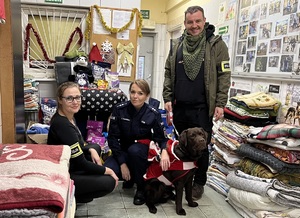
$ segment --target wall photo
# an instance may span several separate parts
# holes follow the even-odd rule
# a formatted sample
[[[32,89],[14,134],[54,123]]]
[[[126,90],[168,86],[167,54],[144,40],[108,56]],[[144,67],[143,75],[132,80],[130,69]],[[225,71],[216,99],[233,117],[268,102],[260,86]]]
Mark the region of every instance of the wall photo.
[[[235,59],[233,75],[234,74],[244,73],[263,76],[265,74],[267,78],[270,74],[275,77],[294,75],[300,59],[300,33],[300,6],[298,0],[263,0],[259,1],[241,0],[238,11],[237,18],[238,25],[236,33],[237,40],[234,40],[236,44],[234,53]],[[246,47],[245,46],[245,41],[247,42]]]

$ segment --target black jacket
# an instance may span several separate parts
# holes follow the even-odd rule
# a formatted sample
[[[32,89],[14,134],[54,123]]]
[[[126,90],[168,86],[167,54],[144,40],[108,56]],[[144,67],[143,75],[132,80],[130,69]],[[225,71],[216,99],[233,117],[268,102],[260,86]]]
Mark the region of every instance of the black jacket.
[[[108,137],[108,144],[113,154],[117,160],[120,165],[126,162],[125,158],[125,154],[128,148],[139,139],[147,139],[152,140],[158,143],[161,148],[165,148],[168,139],[165,134],[164,124],[161,118],[159,111],[152,106],[146,103],[143,106],[138,112],[129,101],[117,104],[114,108],[110,119],[110,123]]]

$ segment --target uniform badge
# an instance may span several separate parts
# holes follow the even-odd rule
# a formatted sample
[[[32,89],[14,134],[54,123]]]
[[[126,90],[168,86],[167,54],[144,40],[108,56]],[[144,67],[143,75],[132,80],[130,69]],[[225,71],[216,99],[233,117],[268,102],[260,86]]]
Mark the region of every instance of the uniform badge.
[[[229,61],[223,61],[222,60],[221,65],[222,72],[230,72],[231,71],[230,66],[230,65]]]

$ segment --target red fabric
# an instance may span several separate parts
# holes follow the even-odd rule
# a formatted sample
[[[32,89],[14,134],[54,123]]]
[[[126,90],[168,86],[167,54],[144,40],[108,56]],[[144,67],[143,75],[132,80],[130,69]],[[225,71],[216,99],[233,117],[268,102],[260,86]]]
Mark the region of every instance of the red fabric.
[[[242,116],[236,113],[225,107],[224,109],[224,113],[226,113],[236,118],[241,120],[245,120],[253,117],[247,116]]]
[[[148,139],[138,139],[140,140],[136,140],[136,142],[147,145],[151,145],[150,144],[151,141]]]
[[[4,0],[0,0],[0,19],[4,19],[5,21],[6,17],[5,10]]]
[[[158,178],[162,183],[163,181],[166,185],[170,185],[176,180],[180,178],[176,178],[172,181],[170,181],[165,177],[163,176],[163,172],[157,157],[156,159],[155,157],[160,155],[161,151],[158,146],[154,146],[155,144],[151,142],[149,146],[148,159],[152,161],[150,166],[148,168],[145,175],[144,174],[144,179],[146,180],[154,178]],[[174,152],[174,148],[179,142],[178,140],[172,141],[174,140],[168,140],[166,149],[169,155],[171,164],[168,170],[182,170],[182,171],[186,170],[186,173],[182,174],[180,177],[184,176],[189,170],[195,168],[197,163],[193,162],[184,162],[179,159],[175,154]]]
[[[67,195],[70,178],[68,171],[69,161],[71,153],[69,146],[30,144],[0,144],[0,150],[2,151],[0,155],[0,173],[1,177],[0,182],[0,210],[20,209],[25,208],[29,209],[42,208],[57,213],[61,212],[63,210]]]
[[[103,60],[101,55],[100,52],[99,48],[98,48],[97,44],[94,44],[89,54],[89,62],[102,62]]]

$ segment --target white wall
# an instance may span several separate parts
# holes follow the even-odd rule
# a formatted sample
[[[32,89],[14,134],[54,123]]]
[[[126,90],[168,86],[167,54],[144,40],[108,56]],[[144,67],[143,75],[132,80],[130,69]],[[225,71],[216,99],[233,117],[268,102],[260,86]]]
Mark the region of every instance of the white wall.
[[[129,9],[136,8],[140,9],[141,4],[141,0],[63,0],[63,2],[62,4],[56,3],[46,3],[49,5],[53,5],[53,6],[57,5],[74,6],[79,7],[77,6],[85,7],[89,7],[93,5],[98,5],[104,7],[118,8]],[[46,0],[21,0],[21,3],[31,3],[46,4],[45,1]]]

